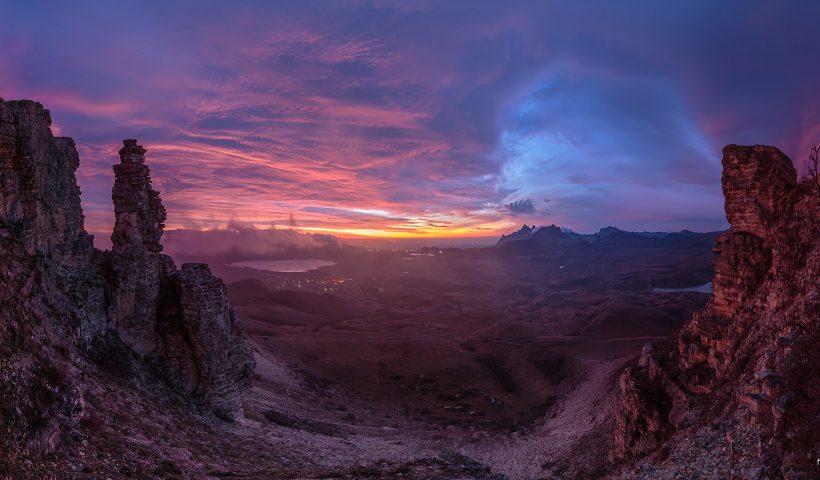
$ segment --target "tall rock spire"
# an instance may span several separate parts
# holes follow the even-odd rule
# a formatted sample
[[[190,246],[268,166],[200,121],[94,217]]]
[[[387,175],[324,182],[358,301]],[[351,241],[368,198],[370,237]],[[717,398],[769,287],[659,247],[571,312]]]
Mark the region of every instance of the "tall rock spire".
[[[161,238],[166,218],[166,211],[159,196],[159,192],[152,188],[149,168],[145,163],[145,149],[133,139],[125,139],[123,148],[119,152],[121,164],[114,165],[115,179],[112,195],[115,211],[115,224],[112,238],[113,252],[122,252],[141,245],[148,251],[157,253],[162,251]]]
[[[250,387],[255,363],[252,350],[233,309],[228,303],[226,287],[204,264],[183,264],[181,270],[177,270],[170,256],[162,254],[161,240],[166,213],[157,191],[152,188],[149,169],[145,162],[145,149],[132,139],[126,139],[120,153],[120,164],[114,165],[115,179],[112,196],[115,209],[115,223],[112,236],[111,269],[116,277],[115,288],[110,294],[114,300],[109,306],[108,315],[121,341],[142,357],[148,358],[165,369],[168,379],[202,400],[222,417],[235,420],[242,417],[242,396]]]
[[[103,363],[85,361],[86,353],[109,366],[112,359],[128,359],[127,378],[158,376],[166,383],[200,401],[223,419],[241,419],[243,394],[251,387],[254,364],[253,352],[237,315],[229,304],[225,284],[201,264],[185,264],[179,271],[170,257],[159,252],[166,211],[151,184],[150,170],[145,164],[145,150],[134,140],[125,140],[115,172],[116,179],[112,195],[116,213],[112,251],[97,251],[84,227],[84,218],[75,173],[80,161],[73,139],[53,136],[50,112],[39,103],[27,100],[7,101],[0,98],[0,354],[0,400],[4,411],[15,412],[11,421],[0,420],[0,444],[15,446],[7,452],[0,447],[0,470],[16,478],[43,477],[9,472],[4,461],[17,456],[48,455],[76,428],[83,415],[83,396],[87,385],[103,385],[114,370],[93,381]],[[48,382],[32,382],[46,377]]]

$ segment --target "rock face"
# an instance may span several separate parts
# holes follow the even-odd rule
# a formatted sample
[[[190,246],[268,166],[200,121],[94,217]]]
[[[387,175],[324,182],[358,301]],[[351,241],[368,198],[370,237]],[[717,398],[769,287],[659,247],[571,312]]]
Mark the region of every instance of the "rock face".
[[[759,145],[750,146],[727,145],[723,151],[723,169],[722,186],[725,199],[725,211],[733,233],[747,233],[765,239],[770,221],[774,220],[784,200],[797,184],[797,174],[790,159],[777,148]]]
[[[171,279],[172,299],[171,311],[178,311],[180,321],[173,317],[160,317],[160,331],[164,341],[165,357],[173,372],[178,372],[178,379],[185,389],[198,395],[221,416],[232,419],[238,418],[242,411],[241,405],[242,395],[250,388],[254,367],[253,353],[232,307],[228,304],[226,288],[222,280],[212,275],[207,264],[189,264],[182,264],[181,271],[175,272]]]
[[[726,214],[732,228],[717,241],[713,297],[704,309],[696,313],[674,344],[645,349],[639,367],[630,369],[621,376],[619,406],[614,417],[614,457],[624,459],[655,452],[668,438],[673,445],[684,445],[687,438],[718,427],[730,455],[710,468],[728,472],[738,468],[756,472],[759,478],[813,478],[820,446],[820,347],[820,199],[808,181],[800,184],[791,162],[778,148],[757,145],[749,147],[731,145],[724,148],[722,181]],[[755,438],[752,448],[738,449],[738,440]]]
[[[79,165],[79,158],[72,139],[63,137],[54,137],[50,129],[51,121],[50,113],[41,104],[26,100],[6,102],[0,100],[0,223],[6,235],[13,235],[21,240],[28,255],[42,254],[48,256],[70,256],[89,252],[92,247],[92,238],[83,230],[83,217],[80,204],[80,194],[74,174]]]
[[[120,151],[120,163],[114,165],[115,183],[112,192],[115,214],[115,223],[112,237],[112,250],[109,264],[115,280],[111,295],[115,299],[109,306],[109,314],[122,341],[142,356],[152,356],[161,353],[162,342],[157,337],[157,310],[161,287],[176,269],[170,257],[158,254],[162,249],[160,242],[167,213],[161,203],[158,192],[152,189],[149,167],[145,163],[145,149],[138,145],[136,140],[124,140],[124,146]]]
[[[161,366],[166,372],[167,377],[211,406],[219,415],[229,419],[241,418],[241,396],[249,387],[254,367],[253,354],[234,312],[228,303],[225,287],[221,280],[212,275],[206,265],[187,264],[178,272],[170,256],[161,254],[161,239],[166,213],[157,191],[152,188],[149,168],[145,163],[145,149],[132,139],[126,139],[120,152],[120,163],[114,166],[115,180],[112,195],[115,208],[115,224],[112,239],[112,250],[105,264],[115,277],[109,295],[116,300],[109,305],[109,316],[121,340],[138,354]]]
[[[112,238],[113,251],[117,254],[134,247],[140,250],[144,249],[157,253],[162,251],[160,240],[163,233],[164,223],[167,217],[166,211],[159,197],[159,193],[151,188],[150,170],[145,163],[145,149],[137,144],[135,139],[127,139],[119,152],[121,164],[114,165],[115,181],[112,195],[115,211],[115,223]]]
[[[225,286],[203,265],[185,265],[178,271],[171,258],[161,253],[160,241],[166,213],[157,191],[153,190],[143,148],[134,140],[125,140],[115,172],[116,179],[112,195],[116,215],[112,251],[97,251],[84,229],[79,190],[74,173],[80,161],[72,139],[52,136],[50,113],[37,102],[0,100],[0,449],[12,456],[52,452],[87,412],[84,397],[89,373],[114,360],[134,365],[121,373],[136,378],[161,377],[165,383],[212,409],[219,416],[233,420],[242,417],[242,396],[250,387],[254,365],[253,352],[226,295]]]

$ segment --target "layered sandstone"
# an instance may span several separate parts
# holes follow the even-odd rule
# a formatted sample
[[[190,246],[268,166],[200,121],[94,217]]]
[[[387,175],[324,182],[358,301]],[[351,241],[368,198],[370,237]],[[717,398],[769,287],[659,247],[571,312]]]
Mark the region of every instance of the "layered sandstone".
[[[231,306],[228,302],[224,284],[210,273],[207,266],[186,265],[178,272],[171,257],[161,254],[161,239],[166,213],[158,192],[152,186],[149,168],[145,162],[145,149],[132,139],[127,139],[119,153],[121,163],[114,165],[115,181],[112,193],[115,209],[115,222],[111,251],[108,261],[115,280],[111,293],[114,300],[109,307],[109,316],[123,341],[137,353],[162,367],[170,379],[187,391],[194,394],[225,418],[234,419],[241,417],[241,396],[249,388],[254,366],[252,351]]]
[[[7,102],[0,100],[0,223],[4,235],[13,236],[21,241],[29,255],[40,254],[53,257],[68,257],[88,252],[92,247],[92,237],[85,232],[80,201],[80,193],[74,174],[79,165],[79,157],[72,139],[64,137],[54,137],[50,129],[51,119],[50,113],[40,104],[29,100]]]
[[[112,249],[117,254],[134,247],[157,253],[162,251],[160,240],[163,233],[164,223],[167,217],[166,211],[160,200],[159,192],[152,188],[149,168],[145,163],[146,150],[133,139],[127,139],[119,153],[121,163],[114,165],[115,179],[112,196],[115,214],[115,223],[112,238]]]
[[[109,306],[109,314],[122,340],[138,354],[153,357],[162,355],[163,343],[157,334],[158,303],[163,283],[175,272],[176,268],[171,258],[158,253],[162,250],[160,242],[166,217],[166,213],[158,193],[152,186],[149,167],[145,163],[145,149],[139,145],[136,140],[128,139],[123,141],[124,147],[119,151],[120,163],[114,165],[115,181],[112,193],[115,216],[110,259],[110,268],[114,275],[113,301]]]
[[[669,438],[672,445],[685,445],[688,438],[706,435],[708,421],[721,432],[724,450],[731,453],[709,467],[727,472],[745,469],[762,478],[811,478],[816,452],[820,451],[817,412],[820,408],[820,351],[817,347],[820,334],[820,198],[808,182],[799,183],[791,161],[777,148],[757,145],[749,147],[730,145],[724,149],[722,182],[730,230],[717,241],[713,297],[683,330],[674,345],[665,345],[642,357],[642,366],[625,372],[620,379],[621,392],[614,422],[614,457],[629,458],[655,451]],[[688,446],[691,455],[706,457],[711,453]],[[743,438],[751,448],[737,447]]]
[[[171,281],[178,305],[179,325],[183,335],[165,335],[167,352],[166,357],[174,372],[178,372],[182,385],[205,401],[221,416],[232,419],[238,418],[242,411],[241,402],[242,396],[250,387],[254,366],[253,353],[233,308],[228,304],[227,291],[222,280],[212,275],[207,264],[190,264],[182,264],[182,269],[172,276]],[[165,324],[160,329],[175,327]]]
[[[185,266],[179,271],[170,257],[163,255],[160,241],[166,213],[158,193],[152,186],[144,149],[134,140],[126,140],[114,169],[116,179],[112,195],[116,215],[112,251],[97,251],[84,229],[79,190],[74,173],[80,161],[72,139],[52,136],[50,112],[32,101],[0,102],[0,448],[9,458],[53,452],[89,413],[85,392],[99,371],[118,372],[124,382],[142,383],[148,377],[160,379],[183,395],[208,407],[221,417],[238,420],[242,415],[242,395],[249,389],[254,366],[253,353],[236,316],[228,302],[224,285],[203,266]]]

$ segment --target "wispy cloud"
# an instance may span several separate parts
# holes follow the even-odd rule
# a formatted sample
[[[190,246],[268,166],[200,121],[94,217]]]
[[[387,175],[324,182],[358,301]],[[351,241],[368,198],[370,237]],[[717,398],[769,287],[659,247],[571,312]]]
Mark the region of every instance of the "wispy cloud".
[[[111,165],[121,138],[138,138],[146,146],[155,181],[169,209],[169,227],[212,228],[235,218],[264,227],[296,215],[302,228],[355,234],[402,235],[492,234],[513,227],[510,213],[529,216],[532,222],[561,224],[583,232],[614,223],[632,229],[717,229],[724,225],[719,184],[719,149],[726,143],[775,143],[797,160],[820,133],[820,109],[814,81],[820,76],[820,44],[812,35],[820,6],[798,2],[637,5],[529,1],[497,2],[292,2],[200,3],[195,10],[184,2],[148,1],[130,5],[75,1],[61,8],[34,1],[0,3],[0,97],[38,99],[51,109],[60,134],[76,137],[83,161],[79,175],[89,227],[97,232],[111,229]],[[533,200],[548,197],[549,209]]]

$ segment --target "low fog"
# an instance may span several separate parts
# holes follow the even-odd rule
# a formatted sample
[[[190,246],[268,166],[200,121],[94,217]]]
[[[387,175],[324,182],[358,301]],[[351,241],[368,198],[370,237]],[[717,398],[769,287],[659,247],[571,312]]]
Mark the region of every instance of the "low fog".
[[[274,228],[262,229],[231,221],[224,229],[198,230],[181,229],[168,231],[164,234],[163,241],[165,252],[174,257],[187,258],[219,259],[223,261],[237,261],[241,260],[301,258],[308,256],[315,258],[333,258],[340,253],[343,245],[340,239],[330,235],[301,233],[295,230]]]

